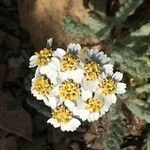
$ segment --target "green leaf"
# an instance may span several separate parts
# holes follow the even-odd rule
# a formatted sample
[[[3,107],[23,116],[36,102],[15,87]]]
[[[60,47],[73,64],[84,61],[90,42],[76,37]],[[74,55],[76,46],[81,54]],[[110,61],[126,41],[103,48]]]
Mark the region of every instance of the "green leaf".
[[[123,0],[122,4],[121,2],[121,7],[119,9],[116,13],[115,18],[115,24],[117,24],[121,23],[126,20],[126,19],[129,15],[133,14],[135,10],[142,2],[142,0]]]
[[[116,49],[114,49],[114,53],[113,51],[112,56],[115,62],[120,65],[120,68],[131,75],[132,76],[136,78],[140,78],[143,79],[143,78],[145,79],[150,77],[150,66],[148,62],[142,58],[140,58],[134,53],[133,52],[131,49],[127,48],[122,49],[120,46],[120,49],[121,50],[116,50],[119,49],[119,47]]]
[[[131,37],[138,36],[149,36],[150,34],[150,23],[148,23],[144,25],[139,29],[131,33]]]
[[[94,16],[91,17],[90,16],[87,23],[90,29],[95,33],[96,33],[105,28],[106,26],[106,25],[103,21],[99,19]]]
[[[105,149],[108,150],[120,150],[120,146],[123,141],[123,136],[122,125],[121,110],[121,103],[117,103],[116,105],[111,108],[111,114],[110,119],[111,117],[111,122],[110,133],[107,135],[105,143]]]
[[[91,31],[88,26],[83,24],[79,22],[77,22],[70,17],[72,16],[65,16],[63,20],[63,26],[66,31],[74,35],[81,37],[87,36],[92,33],[91,32]]]
[[[147,133],[147,138],[145,138],[144,143],[142,147],[142,150],[150,150],[150,133]]]
[[[140,87],[136,88],[136,92],[139,93],[143,93],[144,92],[149,93],[150,91],[150,84],[146,84]]]
[[[98,14],[102,17],[104,18],[106,15],[106,1],[104,0],[93,0],[95,1],[90,1],[89,4],[88,3],[90,9]]]
[[[28,96],[27,101],[28,104],[39,112],[47,117],[51,117],[51,109],[44,104],[43,101],[41,101],[34,99],[30,97],[29,98]]]
[[[129,100],[127,104],[128,109],[134,114],[141,119],[142,119],[148,122],[149,124],[150,122],[150,103],[146,102],[147,101],[143,101],[136,99],[132,100]]]

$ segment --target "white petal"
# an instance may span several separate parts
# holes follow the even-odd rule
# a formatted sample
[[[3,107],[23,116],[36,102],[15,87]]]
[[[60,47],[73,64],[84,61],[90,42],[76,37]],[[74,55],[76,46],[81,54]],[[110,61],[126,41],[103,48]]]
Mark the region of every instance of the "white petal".
[[[61,78],[62,81],[66,80],[70,78],[70,71],[65,71],[67,72],[59,72],[59,74]]]
[[[84,76],[83,71],[84,70],[78,69],[74,70],[76,71],[71,71],[69,75],[69,78],[74,80],[75,82],[80,83],[81,83],[82,80]]]
[[[107,75],[111,76],[113,73],[113,65],[111,64],[107,64],[103,65],[103,67],[105,71],[106,75]]]
[[[32,62],[32,64],[30,61],[29,68],[33,68],[33,67],[37,66],[36,62]]]
[[[106,54],[105,53],[102,57],[101,63],[104,64],[109,62],[110,60],[109,56],[108,58]]]
[[[107,96],[106,95],[105,99],[110,101],[110,103],[116,103],[117,99],[116,95],[114,94],[112,94]]]
[[[35,72],[35,78],[37,78],[39,76],[40,72],[40,68],[38,66]]]
[[[94,115],[94,120],[98,120],[100,116],[99,113],[100,112],[95,112]]]
[[[84,78],[83,81],[82,85],[84,89],[88,90],[92,92],[96,92],[94,91],[98,88],[99,82],[99,80],[91,81],[89,81]]]
[[[37,100],[45,100],[47,98],[45,96],[38,94],[38,92],[34,90],[33,89],[32,93],[34,97],[36,97]]]
[[[61,126],[60,126],[62,131],[66,131],[68,126],[66,125],[68,124],[61,124]]]
[[[73,131],[77,129],[81,124],[79,120],[75,118],[71,118],[73,119],[70,121],[71,130],[69,131]]]
[[[34,56],[31,56],[29,60],[32,62],[32,61],[36,61],[38,57],[37,55],[32,55]]]
[[[107,77],[107,73],[106,75],[103,71],[101,75],[102,79],[106,79]]]
[[[68,107],[69,110],[72,111],[74,110],[75,104],[73,102],[69,101],[65,101],[64,103],[66,107]]]
[[[60,95],[59,94],[59,85],[55,85],[53,88],[53,91],[52,89],[51,94],[55,95],[56,96]]]
[[[47,65],[43,66],[41,66],[40,69],[40,73],[43,74],[47,74],[47,73],[49,70],[49,66]]]
[[[86,102],[81,99],[82,100],[78,100],[77,103],[77,108],[80,109],[85,109],[86,103]]]
[[[49,38],[48,40],[47,38],[47,46],[50,47],[51,47],[53,42],[53,38]]]
[[[37,98],[36,96],[37,100],[45,100],[46,98],[46,97],[39,94],[38,94]]]
[[[125,87],[126,89],[126,84],[124,83],[118,82],[120,83],[117,83],[116,93],[119,94],[124,94],[126,92]]]
[[[87,120],[90,114],[88,110],[84,109],[76,109],[78,108],[74,109],[73,114],[77,116],[79,116],[80,119],[81,117],[82,121],[83,121]]]
[[[67,48],[67,52],[72,52],[78,54],[81,48],[80,44],[70,43]]]
[[[123,77],[123,74],[119,72],[115,72],[113,76],[111,77],[117,81],[121,81]]]
[[[99,113],[97,112],[95,113],[90,113],[88,120],[90,122],[97,120],[98,120],[99,116]]]
[[[55,119],[51,118],[49,119],[48,119],[47,123],[51,123],[55,128],[58,128],[60,125]]]
[[[55,109],[57,105],[58,101],[54,96],[49,95],[48,98],[49,99],[44,100],[44,102],[45,104],[53,109]]]
[[[50,66],[56,69],[60,68],[60,62],[56,57],[52,57],[51,62],[53,64]]]
[[[87,100],[87,99],[92,97],[92,92],[91,92],[87,90],[81,89],[82,91],[82,96],[83,100]]]
[[[53,56],[55,56],[61,58],[66,54],[66,51],[62,50],[64,49],[58,48],[57,48],[55,52],[54,51]]]
[[[104,101],[104,105],[102,107],[100,111],[101,115],[105,114],[106,111],[107,113],[110,107],[111,103],[109,100],[105,99]]]

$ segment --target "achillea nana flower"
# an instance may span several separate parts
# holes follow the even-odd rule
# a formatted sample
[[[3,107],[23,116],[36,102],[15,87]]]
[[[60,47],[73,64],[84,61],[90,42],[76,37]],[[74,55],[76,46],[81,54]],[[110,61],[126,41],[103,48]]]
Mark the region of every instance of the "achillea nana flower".
[[[116,95],[117,94],[124,94],[126,91],[126,84],[119,81],[121,81],[123,77],[123,74],[119,72],[116,72],[113,74],[114,73],[107,75],[103,73],[102,75],[102,79],[101,83],[100,83],[98,88],[95,93],[96,93],[97,97],[103,96],[105,98],[103,99],[109,100],[110,103],[116,103],[117,98]]]
[[[56,128],[60,127],[62,131],[73,131],[75,130],[80,126],[81,122],[73,116],[72,112],[67,108],[64,106],[59,106],[55,108],[52,111],[52,117],[46,122],[49,123],[50,123]]]
[[[91,122],[97,120],[110,110],[109,109],[113,103],[116,103],[118,93],[119,94],[124,94],[126,91],[126,84],[121,81],[123,77],[123,73],[117,72],[113,73],[113,64],[110,63],[110,59],[103,51],[99,52],[98,50],[88,49],[83,53],[80,44],[75,44],[73,43],[69,44],[66,50],[59,48],[53,51],[51,47],[52,43],[52,39],[48,40],[49,47],[35,53],[30,59],[30,63],[29,68],[36,67],[36,69],[34,78],[32,79],[31,88],[31,92],[37,100],[43,100],[43,103],[47,106],[52,110],[51,118],[47,122],[51,124],[56,128],[60,127],[62,131],[73,131],[77,129],[80,125],[82,121],[87,121]]]

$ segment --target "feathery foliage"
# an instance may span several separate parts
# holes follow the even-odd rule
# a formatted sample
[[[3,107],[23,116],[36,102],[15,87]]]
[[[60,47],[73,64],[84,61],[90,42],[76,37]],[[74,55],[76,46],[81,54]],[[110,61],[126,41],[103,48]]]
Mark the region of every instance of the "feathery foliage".
[[[122,125],[121,110],[121,102],[119,102],[115,105],[117,106],[112,107],[111,112],[111,117],[110,115],[111,121],[110,133],[107,136],[105,143],[105,149],[108,150],[120,150],[120,146],[123,141],[123,134],[122,127],[123,123]]]
[[[115,17],[114,21],[115,19],[115,24],[117,24],[121,23],[126,20],[126,19],[129,15],[133,14],[135,10],[142,2],[142,0],[123,0],[121,3],[121,0],[120,0],[121,4],[120,8],[119,9],[116,13]]]
[[[36,110],[42,114],[49,118],[50,116],[51,118],[51,110],[50,112],[51,108],[50,110],[48,106],[47,108],[46,104],[45,106],[42,101],[38,101],[30,97],[27,98],[27,103]]]
[[[144,141],[144,143],[142,147],[142,150],[149,150],[150,148],[150,133],[147,133],[147,137]]]
[[[131,112],[137,116],[141,119],[142,119],[150,123],[150,103],[148,102],[146,102],[136,99],[132,100],[131,99],[128,103],[128,105],[127,105]]]
[[[72,19],[71,16],[65,16],[63,22],[64,29],[71,34],[81,37],[83,37],[89,35],[91,32],[88,26],[80,23],[81,22],[78,22]]]

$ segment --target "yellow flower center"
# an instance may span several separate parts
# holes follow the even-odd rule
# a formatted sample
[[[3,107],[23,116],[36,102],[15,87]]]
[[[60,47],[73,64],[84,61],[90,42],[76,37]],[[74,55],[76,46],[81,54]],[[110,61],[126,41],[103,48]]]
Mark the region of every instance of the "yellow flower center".
[[[101,90],[103,94],[108,95],[112,94],[116,89],[116,85],[115,81],[109,78],[106,79],[105,78],[102,82],[102,86],[101,84],[100,89]]]
[[[49,79],[48,79],[44,76],[40,75],[42,76],[37,77],[37,78],[33,86],[36,91],[40,94],[44,96],[48,95],[51,91],[52,89],[53,84],[51,83]]]
[[[103,100],[100,100],[96,98],[91,98],[87,100],[86,109],[87,109],[91,112],[99,112],[102,107],[104,104]]]
[[[62,106],[58,107],[52,112],[52,117],[57,120],[58,123],[68,123],[72,118],[72,114],[66,107]]]
[[[86,79],[92,81],[93,80],[97,80],[99,76],[100,72],[100,65],[92,61],[88,63],[87,63],[84,67]]]
[[[37,65],[40,66],[44,66],[45,65],[51,60],[52,56],[52,50],[50,49],[44,48],[43,50],[39,50],[41,51],[34,53],[38,56]]]
[[[81,91],[80,85],[79,84],[74,82],[71,80],[70,81],[66,81],[60,85],[59,90],[59,94],[60,98],[67,100],[75,101],[76,100],[80,97]]]
[[[61,67],[61,70],[64,71],[68,71],[75,70],[77,67],[77,63],[78,65],[79,60],[77,56],[69,53],[70,54],[66,54],[62,59],[60,63]]]

